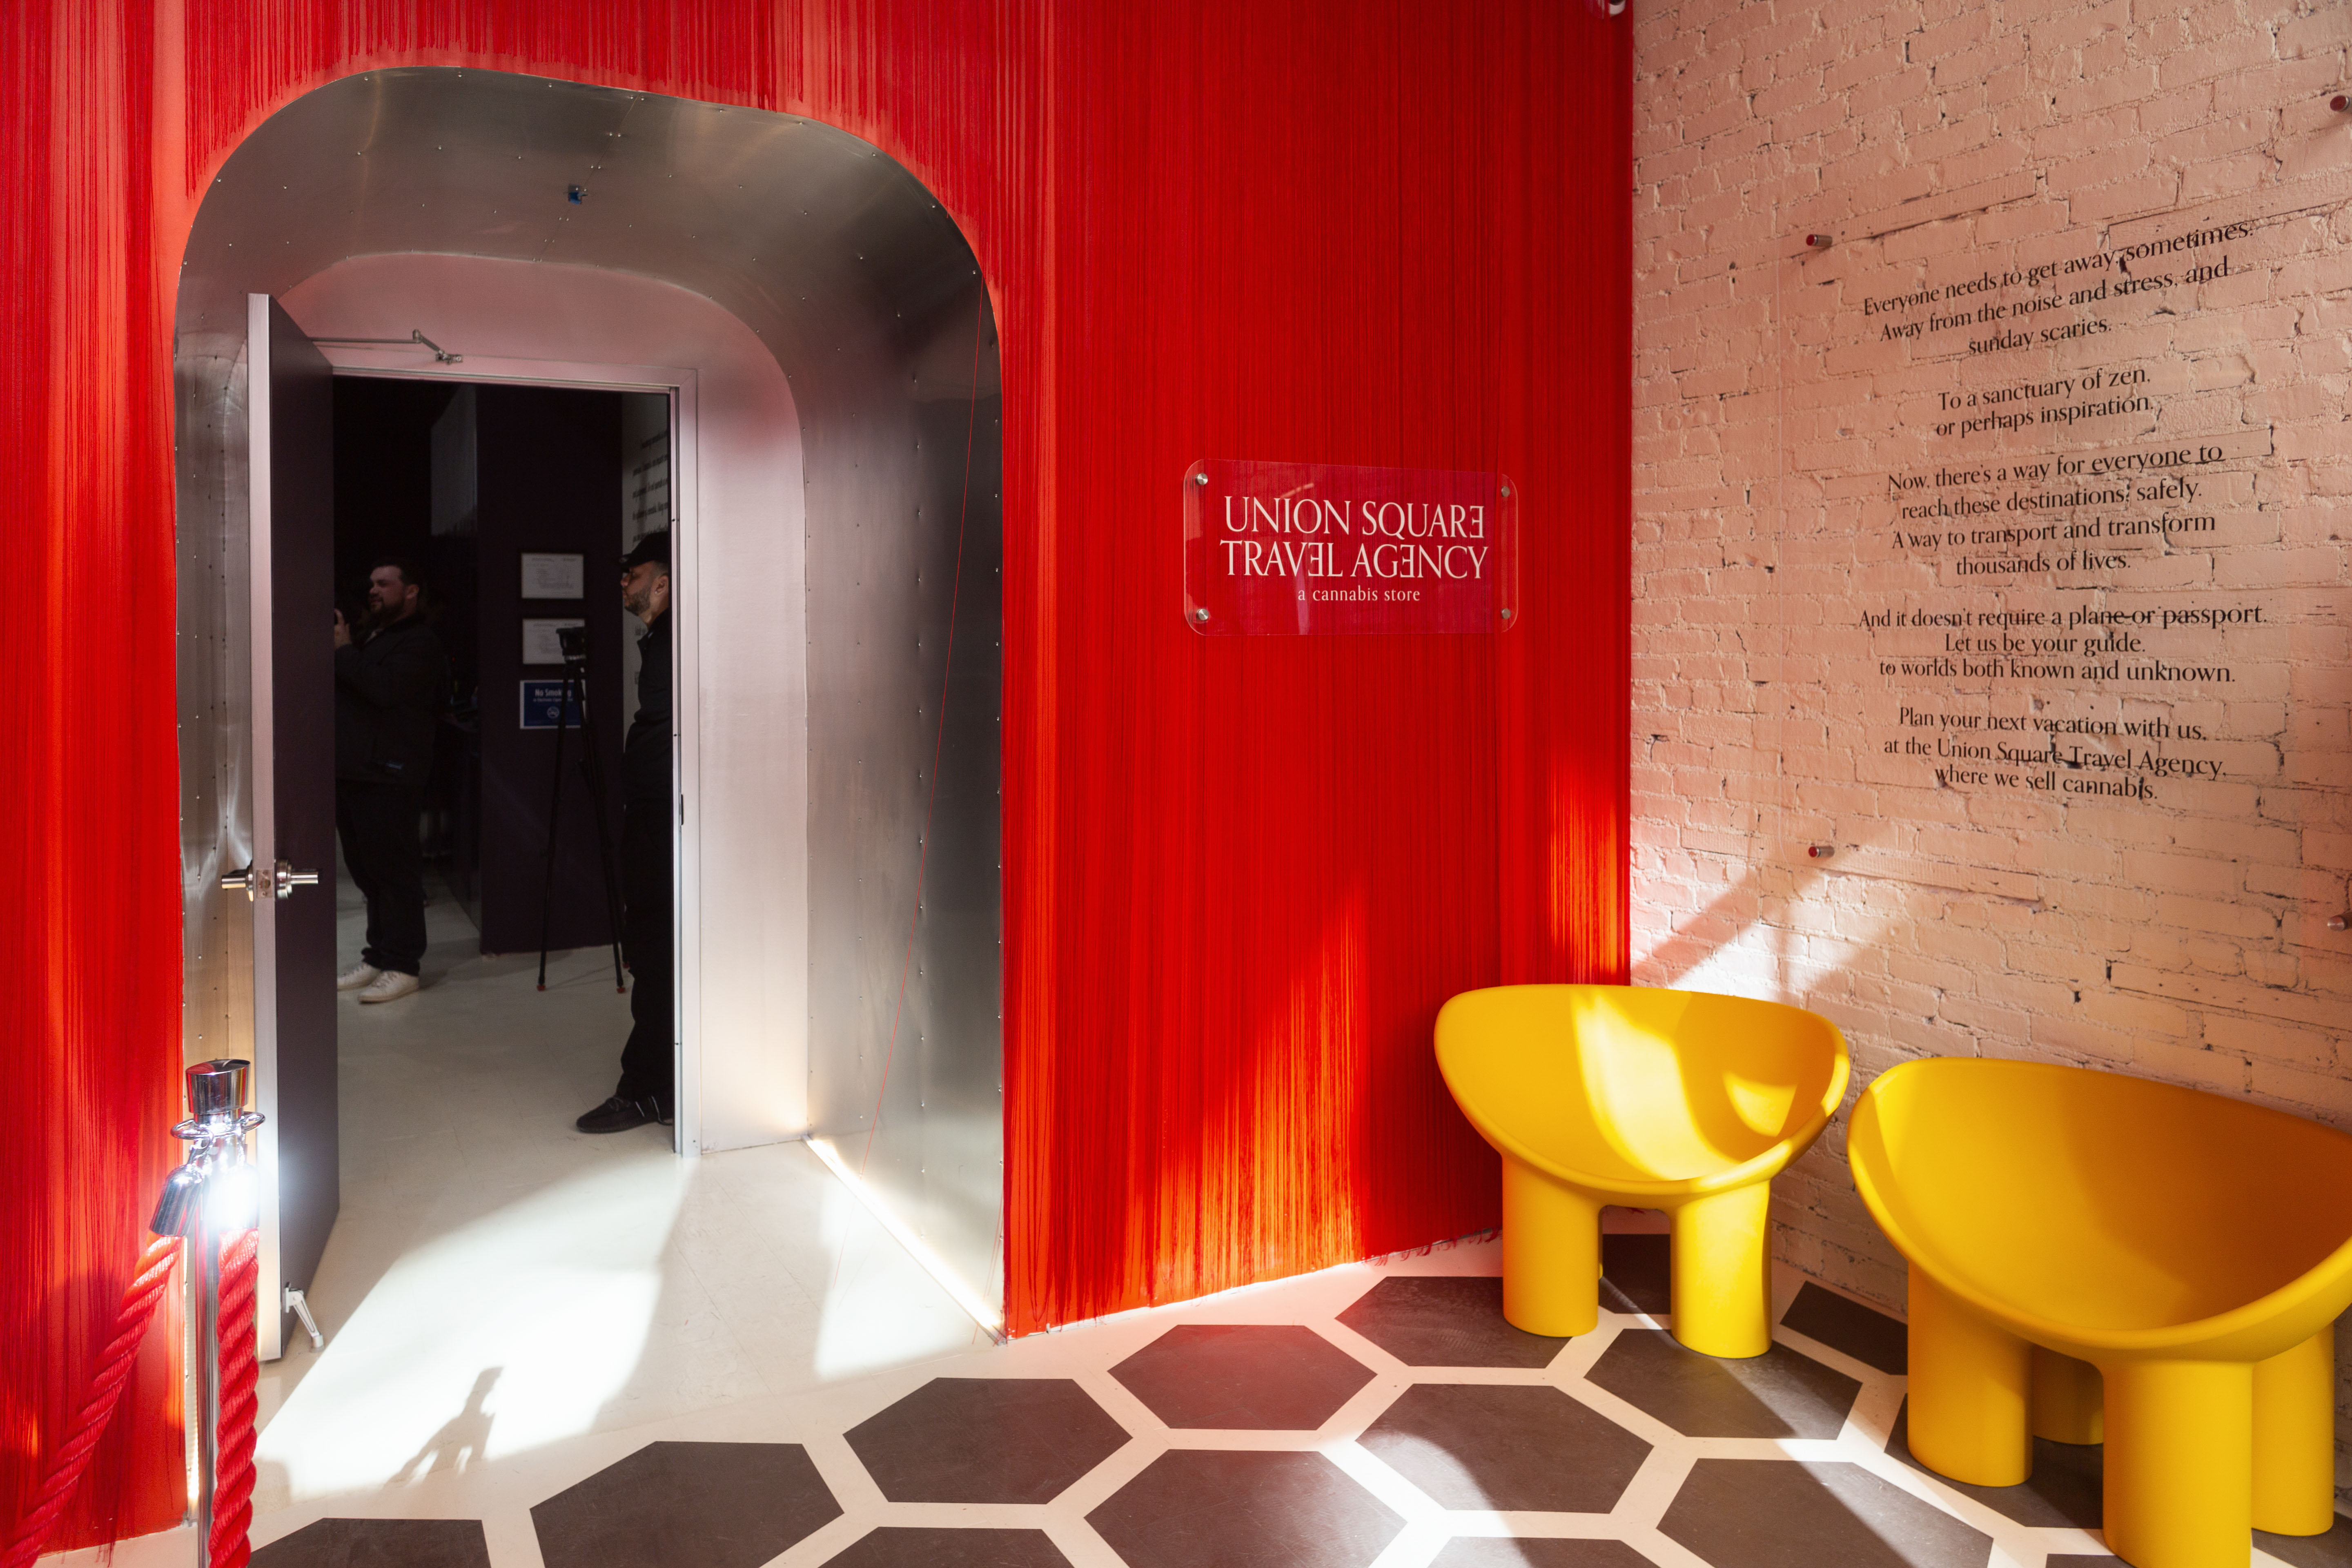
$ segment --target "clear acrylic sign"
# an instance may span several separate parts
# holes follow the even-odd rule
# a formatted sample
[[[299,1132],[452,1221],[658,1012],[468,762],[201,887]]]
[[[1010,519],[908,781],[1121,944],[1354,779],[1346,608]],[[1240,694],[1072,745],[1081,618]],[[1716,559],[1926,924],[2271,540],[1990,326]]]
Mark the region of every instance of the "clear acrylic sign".
[[[1491,473],[1211,459],[1195,464],[1184,476],[1184,605],[1185,621],[1202,635],[1467,634],[1506,631],[1516,618],[1516,496],[1507,478]]]

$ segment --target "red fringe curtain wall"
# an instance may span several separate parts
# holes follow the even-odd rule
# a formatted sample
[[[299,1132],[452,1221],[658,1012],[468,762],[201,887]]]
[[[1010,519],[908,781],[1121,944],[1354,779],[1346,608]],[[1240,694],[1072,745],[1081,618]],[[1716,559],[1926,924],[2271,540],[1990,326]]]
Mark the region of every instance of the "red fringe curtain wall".
[[[175,1152],[166,1129],[176,1117],[180,966],[174,703],[169,313],[154,204],[156,142],[150,131],[157,79],[152,25],[142,7],[90,0],[0,7],[0,545],[9,606],[0,620],[0,858],[12,884],[0,915],[0,1538],[11,1538],[84,1398],[148,1238],[145,1219]],[[52,1550],[174,1522],[185,1494],[176,1371],[177,1314],[170,1311],[145,1337],[120,1412],[51,1542]]]
[[[211,173],[268,112],[331,79],[390,64],[482,66],[794,112],[834,122],[897,156],[956,213],[983,261],[1003,336],[1006,552],[1005,882],[1008,1321],[1015,1332],[1465,1234],[1496,1222],[1495,1170],[1433,1073],[1428,1026],[1446,994],[1501,980],[1622,978],[1625,965],[1630,384],[1630,23],[1592,0],[39,0],[0,8],[6,395],[0,446],[16,605],[0,626],[6,820],[22,889],[5,921],[0,1048],[31,1129],[0,1141],[0,1510],[13,1518],[79,1394],[171,1152],[180,952],[175,845],[169,319],[179,247]],[[1178,479],[1202,456],[1505,470],[1524,497],[1525,623],[1501,638],[1201,639],[1179,619]],[[173,1381],[157,1351],[58,1544],[163,1527],[182,1507]]]

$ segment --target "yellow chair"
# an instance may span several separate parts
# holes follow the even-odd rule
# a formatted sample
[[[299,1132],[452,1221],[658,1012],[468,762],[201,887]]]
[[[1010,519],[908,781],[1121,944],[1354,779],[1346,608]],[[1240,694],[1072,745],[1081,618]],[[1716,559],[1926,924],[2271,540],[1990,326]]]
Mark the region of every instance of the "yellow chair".
[[[1847,1143],[1855,1182],[1873,1215],[1910,1264],[1909,1447],[1927,1468],[1962,1482],[2006,1487],[2028,1478],[2032,1436],[2105,1444],[2104,1516],[2107,1549],[2137,1568],[2238,1568],[2250,1561],[2250,1527],[2284,1534],[2319,1534],[2333,1527],[2333,1320],[2352,1302],[2352,1136],[2242,1101],[2116,1074],[2045,1064],[1945,1058],[1899,1065],[1868,1087],[1852,1120]]]
[[[1790,1005],[1707,994],[1608,985],[1522,985],[1477,990],[1451,998],[1435,1021],[1435,1050],[1442,1073],[1463,1112],[1503,1158],[1504,1316],[1517,1328],[1544,1335],[1580,1335],[1597,1326],[1601,1206],[1611,1204],[1670,1212],[1673,1333],[1689,1348],[1722,1358],[1759,1356],[1769,1347],[1769,1182],[1820,1134],[1843,1097],[1850,1069],[1843,1037],[1830,1021]]]

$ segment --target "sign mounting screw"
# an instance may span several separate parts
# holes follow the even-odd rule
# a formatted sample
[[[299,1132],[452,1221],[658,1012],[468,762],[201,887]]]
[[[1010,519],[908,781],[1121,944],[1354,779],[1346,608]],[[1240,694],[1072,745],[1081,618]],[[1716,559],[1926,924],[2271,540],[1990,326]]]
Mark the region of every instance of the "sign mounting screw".
[[[1208,476],[1203,472],[1192,475],[1192,481],[1196,486],[1205,488],[1209,482]]]
[[[1196,623],[1205,624],[1210,618],[1210,611],[1204,607],[1194,608],[1192,617]]]

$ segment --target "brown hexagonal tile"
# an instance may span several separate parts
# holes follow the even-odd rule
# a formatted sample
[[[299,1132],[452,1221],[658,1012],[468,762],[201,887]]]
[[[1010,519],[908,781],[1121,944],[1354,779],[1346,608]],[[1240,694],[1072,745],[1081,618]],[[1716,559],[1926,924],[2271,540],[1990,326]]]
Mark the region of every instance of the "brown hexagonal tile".
[[[1660,1531],[1717,1568],[1985,1568],[1992,1539],[1853,1464],[1767,1459],[1698,1459],[1659,1525]]]
[[[484,1531],[479,1520],[330,1519],[320,1520],[253,1552],[250,1562],[258,1568],[491,1568]]]
[[[1129,1568],[1365,1568],[1400,1531],[1405,1521],[1321,1455],[1310,1452],[1175,1449],[1162,1455],[1086,1517]]]
[[[530,1510],[545,1568],[757,1568],[842,1513],[803,1448],[794,1444],[656,1441]]]
[[[1671,1311],[1671,1238],[1664,1233],[1610,1233],[1601,1237],[1602,1268],[1601,1305],[1613,1310],[1663,1317]]]
[[[828,1561],[826,1568],[1069,1568],[1068,1560],[1043,1531],[990,1528],[892,1527],[878,1527]]]
[[[1419,1384],[1405,1391],[1366,1431],[1360,1442],[1445,1509],[1608,1512],[1616,1502],[1651,1450],[1651,1445],[1558,1389],[1544,1385]]]
[[[1339,1321],[1409,1365],[1539,1368],[1549,1364],[1569,1340],[1531,1334],[1511,1325],[1502,1316],[1502,1282],[1499,1277],[1450,1276],[1391,1276],[1378,1283],[1338,1316]]]
[[[937,1378],[849,1430],[845,1439],[887,1500],[898,1502],[1045,1503],[1129,1441],[1129,1433],[1075,1382],[1066,1379],[1011,1379]]]
[[[1169,1426],[1181,1428],[1315,1429],[1374,1377],[1373,1372],[1307,1328],[1296,1325],[1184,1325],[1174,1328],[1110,1370],[1113,1375]]]
[[[2257,1530],[2252,1534],[2253,1544],[2268,1554],[2296,1568],[2352,1568],[2352,1521],[2338,1513],[2331,1529],[2324,1534],[2305,1537],[2284,1536]]]
[[[1834,1438],[1862,1386],[1857,1381],[1777,1342],[1761,1357],[1730,1360],[1709,1357],[1682,1347],[1665,1331],[1628,1329],[1619,1334],[1587,1373],[1589,1380],[1689,1436],[1761,1438]]]
[[[2011,1487],[1990,1487],[1963,1483],[1933,1472],[1913,1457],[1907,1446],[1907,1399],[1897,1414],[1887,1445],[1887,1453],[1907,1466],[1934,1476],[1939,1484],[1972,1498],[2015,1522],[2032,1527],[2099,1529],[2102,1519],[2102,1448],[2035,1438],[2032,1445],[2032,1471],[2025,1482]]]
[[[1880,1371],[1899,1376],[1907,1373],[1907,1327],[1902,1321],[1809,1281],[1802,1286],[1781,1320],[1781,1325]]]
[[[1433,1561],[1430,1568],[1656,1568],[1654,1560],[1629,1545],[1614,1541],[1543,1538],[1459,1538],[1448,1543]]]

